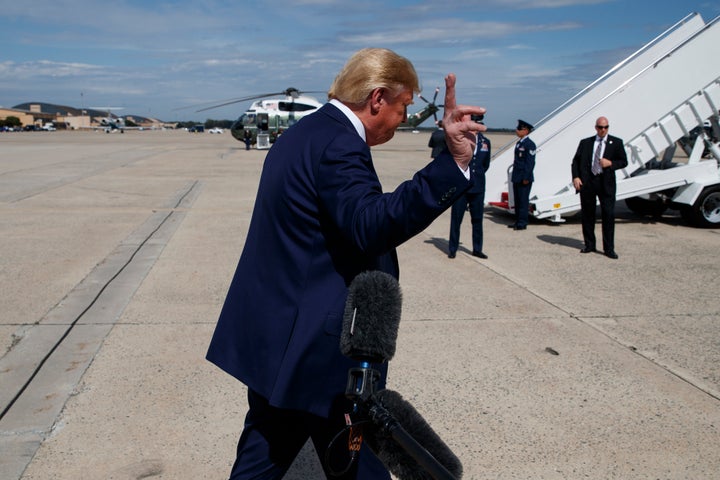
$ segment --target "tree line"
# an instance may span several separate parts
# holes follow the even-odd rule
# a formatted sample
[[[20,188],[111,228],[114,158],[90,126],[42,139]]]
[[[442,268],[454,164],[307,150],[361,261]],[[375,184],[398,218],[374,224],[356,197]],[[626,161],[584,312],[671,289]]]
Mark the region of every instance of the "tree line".
[[[223,120],[207,119],[204,123],[191,121],[183,121],[177,122],[176,128],[189,128],[196,125],[203,125],[207,129],[216,128],[229,129],[234,122],[233,120]]]

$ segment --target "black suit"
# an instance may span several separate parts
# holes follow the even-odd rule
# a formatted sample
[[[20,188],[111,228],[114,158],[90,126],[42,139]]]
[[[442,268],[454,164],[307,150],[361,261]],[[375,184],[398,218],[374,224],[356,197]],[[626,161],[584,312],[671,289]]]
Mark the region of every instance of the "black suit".
[[[439,128],[433,132],[429,140],[428,147],[432,149],[431,154],[431,158],[435,158],[441,153],[447,149],[444,130],[441,128]]]
[[[628,163],[627,156],[622,139],[606,134],[605,141],[605,148],[602,157],[612,162],[611,166],[607,167],[598,175],[593,174],[592,165],[597,136],[588,137],[580,141],[572,163],[572,178],[580,178],[582,185],[580,189],[581,209],[583,235],[586,248],[596,250],[596,240],[594,231],[595,221],[596,198],[599,199],[601,209],[603,242],[603,249],[606,254],[614,253],[614,212],[616,189],[616,176],[615,171],[626,167]]]

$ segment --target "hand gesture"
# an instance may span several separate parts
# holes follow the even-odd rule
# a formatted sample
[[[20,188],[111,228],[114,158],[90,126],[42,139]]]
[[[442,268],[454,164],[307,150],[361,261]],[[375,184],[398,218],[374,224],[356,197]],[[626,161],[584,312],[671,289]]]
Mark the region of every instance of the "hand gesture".
[[[454,74],[450,73],[445,78],[446,87],[444,105],[443,127],[445,131],[446,143],[456,162],[463,170],[467,169],[474,153],[477,132],[487,131],[485,126],[471,120],[470,115],[482,115],[486,113],[486,108],[470,106],[457,105],[456,100],[455,88],[456,78]]]

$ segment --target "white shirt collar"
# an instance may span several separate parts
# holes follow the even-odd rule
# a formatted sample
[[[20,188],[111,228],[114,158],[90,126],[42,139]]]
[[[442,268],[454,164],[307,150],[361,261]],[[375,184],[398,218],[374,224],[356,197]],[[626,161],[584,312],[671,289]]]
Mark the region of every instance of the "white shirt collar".
[[[350,120],[360,137],[366,142],[366,138],[364,126],[361,121],[354,112],[341,102],[336,99],[331,99],[329,103],[333,104],[335,106]]]

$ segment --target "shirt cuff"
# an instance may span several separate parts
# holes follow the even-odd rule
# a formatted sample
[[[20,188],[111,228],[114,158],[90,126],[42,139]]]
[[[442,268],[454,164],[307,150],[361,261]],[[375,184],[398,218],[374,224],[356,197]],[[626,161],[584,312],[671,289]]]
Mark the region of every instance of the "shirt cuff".
[[[457,165],[467,180],[470,180],[470,170],[469,165],[464,171],[460,165]]]

